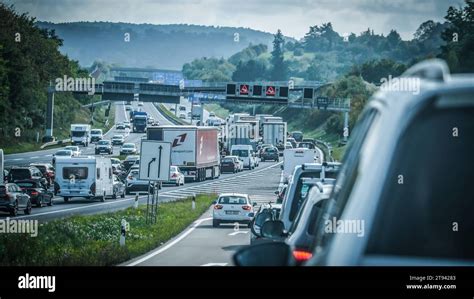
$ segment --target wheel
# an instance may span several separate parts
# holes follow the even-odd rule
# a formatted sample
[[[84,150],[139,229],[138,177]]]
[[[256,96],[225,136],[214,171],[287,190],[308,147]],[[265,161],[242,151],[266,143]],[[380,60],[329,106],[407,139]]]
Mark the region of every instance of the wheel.
[[[18,202],[16,202],[14,207],[10,212],[10,216],[17,216],[18,212]]]
[[[219,220],[217,220],[213,219],[213,227],[219,227],[220,224]]]
[[[69,197],[64,197],[63,200],[64,198],[64,202],[67,202],[65,203],[69,202]]]
[[[115,191],[112,196],[112,199],[117,199],[117,195]]]
[[[50,200],[47,205],[49,206],[53,206],[53,197],[51,197]]]
[[[31,201],[28,201],[26,209],[24,210],[24,214],[26,215],[30,215],[31,213],[32,208]]]
[[[104,192],[103,196],[100,197],[100,201],[103,202],[105,202],[105,194]]]
[[[121,195],[121,198],[125,198],[125,191],[123,191]]]
[[[36,204],[37,209],[38,208],[42,208],[43,204],[43,198],[38,198],[38,202]]]

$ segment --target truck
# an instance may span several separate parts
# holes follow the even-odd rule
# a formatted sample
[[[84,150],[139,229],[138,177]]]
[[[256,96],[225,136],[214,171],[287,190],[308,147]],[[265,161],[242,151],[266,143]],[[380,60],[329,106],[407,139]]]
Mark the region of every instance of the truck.
[[[55,195],[62,197],[66,203],[73,197],[80,197],[88,199],[94,199],[99,198],[102,202],[107,197],[114,197],[113,176],[113,172],[111,159],[106,157],[82,156],[77,157],[57,157],[55,165]]]
[[[181,171],[185,176],[185,181],[203,181],[207,179],[212,179],[220,177],[220,160],[218,138],[219,130],[215,127],[208,127],[187,125],[189,126],[169,126],[151,127],[147,129],[147,139],[167,142],[171,142],[171,165],[179,167]]]
[[[71,134],[70,132],[71,140],[71,145],[78,145],[80,144],[86,147],[91,143],[91,126],[87,124],[72,124],[71,127]]]
[[[148,115],[146,112],[142,111],[134,111],[132,114],[131,118],[132,126],[132,132],[135,133],[145,133],[148,121]]]
[[[296,166],[301,165],[305,163],[315,163],[320,161],[315,155],[314,151],[310,149],[302,148],[298,148],[296,149],[285,149],[283,153],[283,157],[284,161],[282,166],[283,174],[283,179],[284,183],[288,183],[289,179],[293,172]]]
[[[278,148],[282,156],[285,148],[286,141],[287,135],[287,122],[266,122],[262,124],[263,132],[263,144],[271,144]]]

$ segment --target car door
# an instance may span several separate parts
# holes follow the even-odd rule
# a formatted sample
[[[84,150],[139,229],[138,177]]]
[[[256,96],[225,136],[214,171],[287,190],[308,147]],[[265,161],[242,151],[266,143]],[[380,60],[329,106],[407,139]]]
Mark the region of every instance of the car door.
[[[16,184],[12,184],[10,187],[11,192],[16,195],[15,196],[16,198],[18,203],[18,207],[25,207],[28,197],[25,190],[25,194]]]

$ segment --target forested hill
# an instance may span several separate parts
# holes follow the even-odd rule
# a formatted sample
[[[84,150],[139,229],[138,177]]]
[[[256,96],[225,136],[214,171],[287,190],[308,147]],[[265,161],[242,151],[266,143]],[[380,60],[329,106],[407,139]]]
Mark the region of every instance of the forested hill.
[[[100,60],[124,66],[145,67],[154,67],[180,70],[183,64],[197,58],[206,57],[226,58],[252,44],[264,44],[270,47],[273,39],[273,34],[245,28],[216,27],[180,24],[176,25],[163,25],[97,22],[84,22],[62,23],[36,22],[40,28],[54,29],[56,33],[63,41],[61,52],[78,61],[83,66],[89,66],[95,61]]]

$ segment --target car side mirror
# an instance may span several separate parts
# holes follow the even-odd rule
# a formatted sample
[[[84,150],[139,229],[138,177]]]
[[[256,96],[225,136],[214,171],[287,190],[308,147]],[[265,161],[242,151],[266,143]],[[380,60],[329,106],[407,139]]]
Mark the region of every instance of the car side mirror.
[[[290,262],[290,247],[283,242],[269,242],[245,247],[236,252],[233,257],[234,264],[237,266],[289,266]]]
[[[254,207],[258,204],[255,202],[253,202],[252,205]]]
[[[214,205],[217,204],[217,200],[214,200],[212,204]]]
[[[282,221],[278,220],[271,220],[263,223],[261,230],[261,233],[263,237],[271,239],[282,240],[286,235],[284,232],[284,224]]]

